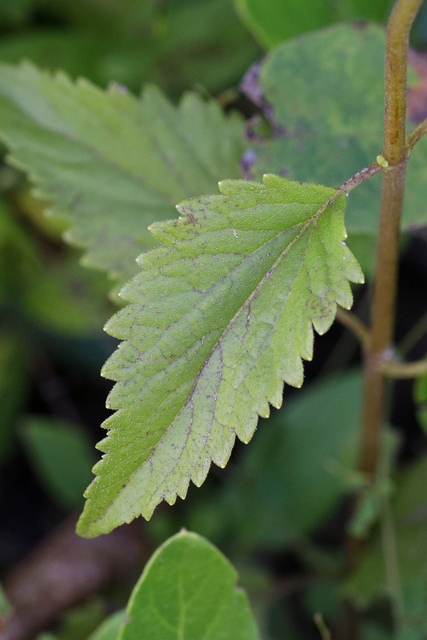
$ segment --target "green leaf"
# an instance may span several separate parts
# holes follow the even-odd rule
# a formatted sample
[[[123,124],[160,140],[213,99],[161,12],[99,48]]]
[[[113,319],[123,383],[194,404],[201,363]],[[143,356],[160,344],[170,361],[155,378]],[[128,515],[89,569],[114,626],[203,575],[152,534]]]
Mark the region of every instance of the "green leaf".
[[[319,29],[337,21],[362,20],[382,21],[386,18],[390,5],[389,0],[377,0],[373,3],[369,0],[349,0],[339,3],[332,3],[327,0],[310,0],[304,3],[297,0],[289,0],[285,3],[281,0],[269,0],[268,4],[261,0],[236,0],[236,6],[244,22],[258,40],[267,48],[277,45],[286,40],[315,29]]]
[[[250,64],[260,55],[260,50],[237,16],[231,0],[169,1],[160,5],[153,0],[122,0],[118,2],[94,0],[75,0],[71,3],[54,0],[37,0],[45,6],[49,2],[58,25],[29,24],[25,31],[2,33],[0,44],[0,60],[9,63],[18,63],[23,60],[30,60],[39,67],[48,70],[62,69],[73,77],[84,77],[104,87],[113,79],[137,92],[146,81],[157,83],[169,96],[178,96],[187,88],[199,84],[216,94],[236,84]],[[11,8],[27,0],[0,0],[0,19],[2,1]]]
[[[351,176],[375,160],[382,148],[384,49],[385,43],[383,30],[374,26],[358,27],[341,25],[287,42],[272,51],[261,68],[260,83],[265,99],[272,109],[276,123],[281,129],[281,134],[253,144],[249,157],[255,160],[250,173],[257,179],[266,171],[275,172],[288,178],[339,187]],[[377,236],[380,193],[380,179],[374,176],[349,194],[346,221],[350,247],[352,235],[356,234],[361,256],[364,252],[360,244],[363,235],[371,246]],[[427,140],[422,139],[414,149],[408,165],[402,228],[427,223]]]
[[[51,214],[67,219],[72,225],[66,236],[71,243],[87,248],[83,263],[107,270],[112,278],[123,282],[138,270],[134,260],[141,252],[154,245],[154,239],[146,229],[152,221],[173,217],[175,204],[184,198],[214,191],[218,180],[225,177],[238,177],[238,161],[242,151],[241,120],[237,115],[225,116],[215,101],[205,102],[195,94],[187,93],[178,107],[173,107],[159,91],[152,87],[147,88],[141,100],[134,97],[121,87],[113,86],[105,93],[82,79],[74,85],[64,74],[50,75],[39,71],[28,63],[18,67],[0,66],[0,135],[12,150],[11,161],[29,173],[31,180],[37,185],[39,195],[52,202]]]
[[[125,341],[105,365],[103,375],[118,382],[109,397],[108,407],[119,410],[104,423],[111,433],[99,446],[108,454],[95,468],[99,475],[87,492],[88,501],[78,531],[89,536],[104,532],[141,514],[148,519],[162,498],[173,505],[178,495],[184,499],[190,480],[200,487],[212,462],[225,467],[236,437],[248,443],[256,427],[258,416],[269,416],[269,403],[279,408],[282,400],[283,381],[298,387],[303,383],[302,359],[312,359],[313,326],[319,334],[327,331],[334,320],[337,303],[349,309],[353,300],[348,280],[361,282],[364,275],[343,241],[347,237],[343,223],[345,196],[336,199],[337,191],[316,185],[294,183],[275,176],[265,176],[263,184],[241,181],[226,181],[220,184],[223,195],[200,198],[180,205],[181,219],[153,225],[152,231],[163,246],[138,258],[143,271],[123,289],[122,296],[131,304],[111,319],[106,331]]]
[[[102,86],[107,86],[113,77],[119,84],[125,84],[138,91],[152,66],[157,52],[145,42],[136,44],[118,36],[112,44],[112,29],[107,27],[103,33],[95,29],[56,29],[48,28],[42,29],[40,27],[34,30],[27,29],[25,33],[13,34],[0,40],[0,61],[10,64],[18,64],[23,60],[31,60],[33,64],[45,70],[54,71],[61,69],[73,78],[84,77]]]
[[[336,19],[336,12],[331,4],[324,0],[312,0],[302,3],[297,0],[291,0],[284,4],[282,0],[269,0],[268,4],[260,0],[236,0],[236,7],[243,21],[263,46],[269,48],[283,41],[296,36],[302,33],[326,26]]]
[[[232,469],[223,493],[223,512],[227,514],[227,530],[231,527],[238,531],[239,546],[252,545],[284,548],[283,544],[291,544],[295,541],[311,534],[332,511],[348,489],[345,474],[351,475],[354,468],[357,450],[361,396],[361,376],[359,371],[338,373],[310,385],[288,401],[285,408],[273,414],[267,425],[261,424],[249,449],[243,452],[238,466]],[[198,518],[209,505],[200,504],[194,510],[194,519]]]
[[[106,620],[102,624],[90,637],[88,640],[118,640],[118,638],[121,626],[127,618],[126,611],[119,611],[111,616]]]
[[[37,472],[39,478],[49,494],[63,507],[70,510],[81,508],[83,492],[91,477],[90,471],[94,461],[91,444],[82,430],[53,419],[35,417],[27,419],[22,431],[22,437],[28,455]]]
[[[151,640],[260,640],[246,594],[236,587],[237,573],[225,557],[205,539],[193,533],[182,531],[162,545],[151,558],[133,592],[127,610],[129,620],[120,632],[119,640],[139,640],[143,635]]]

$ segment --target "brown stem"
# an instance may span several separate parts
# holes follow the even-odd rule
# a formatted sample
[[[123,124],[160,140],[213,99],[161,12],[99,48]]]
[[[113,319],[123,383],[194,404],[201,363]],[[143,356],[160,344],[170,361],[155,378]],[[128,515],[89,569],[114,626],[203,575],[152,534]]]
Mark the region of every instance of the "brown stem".
[[[384,133],[384,141],[383,154],[391,167],[403,162],[406,157],[405,132],[407,83],[407,60],[410,29],[423,0],[398,0],[395,4],[388,23],[386,45],[385,94]]]
[[[391,348],[394,324],[398,259],[399,255],[399,231],[404,189],[407,152],[405,139],[407,54],[410,28],[423,0],[397,0],[388,23],[386,49],[384,135],[383,155],[391,170],[383,172],[376,276],[372,310],[372,323],[371,342],[365,358],[365,374],[364,399],[359,470],[366,473],[374,479],[379,457],[381,427],[384,419],[385,403],[385,377],[378,364]]]

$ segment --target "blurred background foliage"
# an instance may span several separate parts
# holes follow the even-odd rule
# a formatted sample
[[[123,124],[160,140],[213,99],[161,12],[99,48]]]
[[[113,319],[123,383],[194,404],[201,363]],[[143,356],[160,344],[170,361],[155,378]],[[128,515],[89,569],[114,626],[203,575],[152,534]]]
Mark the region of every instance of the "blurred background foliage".
[[[426,523],[427,487],[426,477],[427,377],[418,381],[414,388],[408,383],[397,384],[393,398],[392,422],[400,434],[393,453],[399,461],[401,481],[391,493],[376,499],[391,501],[399,554],[405,566],[404,619],[400,636],[391,636],[393,614],[382,550],[379,530],[358,574],[345,581],[345,528],[352,507],[348,494],[362,483],[355,470],[360,392],[360,354],[353,338],[336,325],[316,346],[316,362],[307,364],[304,391],[285,390],[285,409],[262,423],[249,448],[238,445],[226,470],[214,468],[202,489],[190,488],[188,499],[172,508],[161,504],[150,523],[137,523],[145,544],[139,567],[153,549],[184,526],[205,535],[225,552],[240,572],[240,583],[247,588],[265,640],[302,640],[320,637],[312,616],[319,610],[339,638],[347,638],[345,629],[359,607],[358,638],[368,640],[391,638],[426,639],[427,583]],[[44,215],[46,204],[37,198],[23,174],[3,161],[0,167],[0,507],[0,578],[6,585],[17,564],[25,569],[26,558],[63,519],[81,508],[83,491],[91,477],[90,469],[97,456],[93,445],[103,436],[99,426],[108,413],[103,407],[110,384],[99,377],[99,370],[116,345],[101,329],[116,308],[108,296],[110,284],[104,274],[80,268],[78,251],[66,246],[61,239],[64,226]],[[84,77],[103,87],[114,81],[139,94],[144,83],[156,83],[175,102],[186,88],[215,96],[227,108],[231,106],[251,117],[257,110],[236,90],[243,75],[269,48],[290,37],[343,20],[372,20],[384,24],[390,7],[390,0],[235,0],[107,0],[0,0],[0,62],[17,63],[25,58],[47,70],[63,69],[73,78]],[[400,295],[406,311],[398,320],[398,339],[402,341],[402,350],[412,358],[424,356],[427,344],[425,285],[427,274],[425,238],[410,241],[402,266]],[[52,615],[51,626],[38,640],[86,640],[107,615],[125,605],[135,575],[98,593],[83,594],[79,605]],[[424,6],[414,28],[413,43],[420,48],[427,46],[427,10]],[[366,318],[369,295],[362,288],[356,292],[357,312]],[[0,591],[0,620],[7,610],[7,601]]]

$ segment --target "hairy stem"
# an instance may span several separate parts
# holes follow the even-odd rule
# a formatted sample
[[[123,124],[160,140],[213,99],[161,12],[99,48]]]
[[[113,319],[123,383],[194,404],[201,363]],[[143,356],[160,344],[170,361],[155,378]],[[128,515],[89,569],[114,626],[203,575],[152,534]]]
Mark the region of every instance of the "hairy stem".
[[[377,364],[382,361],[391,348],[394,326],[397,274],[399,251],[399,231],[404,189],[407,152],[405,140],[407,55],[408,51],[409,33],[414,19],[423,0],[397,0],[388,23],[386,47],[384,135],[383,155],[391,170],[383,172],[382,183],[380,221],[377,254],[377,267],[371,317],[372,327],[370,344],[365,356],[365,369],[364,398],[359,469],[374,479],[379,458],[380,442],[380,434],[385,412],[385,374]]]

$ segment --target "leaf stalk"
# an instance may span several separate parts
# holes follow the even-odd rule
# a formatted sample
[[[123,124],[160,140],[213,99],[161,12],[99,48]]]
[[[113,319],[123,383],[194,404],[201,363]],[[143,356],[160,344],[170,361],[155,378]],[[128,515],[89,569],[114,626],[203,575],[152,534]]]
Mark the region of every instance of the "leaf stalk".
[[[415,378],[427,374],[427,358],[412,362],[401,362],[384,357],[376,362],[376,366],[379,371],[383,372],[386,377],[390,377],[396,379],[406,379]],[[337,307],[336,319],[345,327],[350,330],[353,334],[360,342],[364,350],[369,349],[371,338],[371,334],[369,329],[355,314],[340,307]]]

